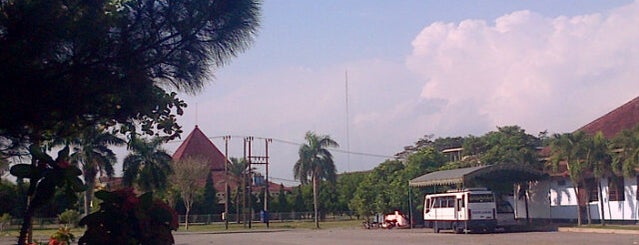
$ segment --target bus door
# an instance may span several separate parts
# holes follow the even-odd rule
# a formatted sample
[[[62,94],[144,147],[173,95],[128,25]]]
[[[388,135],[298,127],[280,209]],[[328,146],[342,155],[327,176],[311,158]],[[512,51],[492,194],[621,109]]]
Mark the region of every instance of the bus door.
[[[455,219],[458,220],[464,220],[465,218],[466,211],[465,204],[464,195],[461,196],[456,198],[456,204]]]

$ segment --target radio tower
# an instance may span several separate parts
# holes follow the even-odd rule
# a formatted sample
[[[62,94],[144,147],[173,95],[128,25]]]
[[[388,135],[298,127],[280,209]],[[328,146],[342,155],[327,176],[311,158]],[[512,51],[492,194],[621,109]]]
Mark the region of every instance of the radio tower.
[[[346,69],[345,72],[345,96],[346,116],[346,136],[347,166],[347,171],[350,172],[350,144],[349,125],[350,127],[349,118],[349,103],[348,96],[349,98],[348,87],[348,73]]]

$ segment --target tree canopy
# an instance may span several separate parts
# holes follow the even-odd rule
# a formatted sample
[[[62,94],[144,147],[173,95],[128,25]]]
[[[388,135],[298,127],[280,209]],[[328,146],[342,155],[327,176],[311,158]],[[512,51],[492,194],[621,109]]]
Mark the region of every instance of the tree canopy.
[[[258,27],[259,2],[252,0],[217,1],[205,0],[117,0],[95,1],[63,0],[42,1],[9,0],[0,2],[0,98],[0,118],[9,119],[0,121],[0,135],[13,137],[19,141],[43,139],[75,135],[80,129],[100,123],[110,125],[121,124],[126,132],[137,130],[136,122],[144,133],[153,134],[153,130],[174,136],[182,132],[176,122],[175,114],[181,114],[184,102],[165,89],[172,88],[193,94],[203,87],[211,69],[222,66],[251,43]]]

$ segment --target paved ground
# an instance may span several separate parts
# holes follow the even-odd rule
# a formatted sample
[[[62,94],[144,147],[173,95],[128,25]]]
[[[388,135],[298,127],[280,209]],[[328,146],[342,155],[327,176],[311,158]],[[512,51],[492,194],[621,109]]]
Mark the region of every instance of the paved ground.
[[[352,228],[350,229],[315,230],[263,231],[257,232],[228,234],[202,233],[196,234],[176,233],[175,237],[177,245],[192,244],[231,244],[236,245],[247,244],[274,245],[301,244],[334,245],[342,244],[357,245],[386,244],[390,245],[431,244],[478,244],[505,245],[515,244],[519,245],[532,244],[550,245],[552,244],[571,245],[594,244],[618,244],[635,245],[639,244],[639,234],[609,234],[565,232],[532,232],[510,233],[480,234],[461,234],[445,233],[435,234],[429,229],[397,230],[368,230]]]
[[[367,230],[356,228],[347,228],[343,229],[309,230],[300,229],[292,230],[256,230],[228,233],[186,233],[178,232],[174,234],[177,245],[231,244],[236,245],[287,245],[302,244],[325,245],[367,245],[384,244],[388,245],[435,244],[460,244],[521,245],[531,244],[550,245],[554,244],[567,245],[598,244],[614,244],[639,245],[639,234],[608,234],[585,232],[531,232],[509,233],[479,234],[456,234],[444,232],[438,234],[432,233],[431,229],[377,230]],[[15,244],[15,238],[2,237],[0,241],[0,245],[6,245]]]

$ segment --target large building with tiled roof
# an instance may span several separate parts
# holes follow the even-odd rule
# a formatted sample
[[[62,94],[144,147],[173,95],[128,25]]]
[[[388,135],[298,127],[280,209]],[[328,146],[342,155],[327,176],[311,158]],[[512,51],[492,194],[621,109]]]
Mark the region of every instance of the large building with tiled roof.
[[[620,132],[626,129],[631,129],[639,124],[639,97],[636,97],[623,105],[602,116],[580,128],[576,131],[582,131],[590,134],[594,134],[600,131],[604,134],[605,137],[610,139],[616,136]]]
[[[194,129],[186,138],[181,145],[180,145],[172,156],[175,161],[189,157],[193,157],[206,159],[212,171],[224,171],[224,162],[225,156],[207,137],[196,124]]]
[[[609,221],[626,222],[639,222],[639,175],[629,176],[605,176],[599,179],[599,184],[595,178],[589,177],[584,181],[591,191],[587,193],[582,185],[578,186],[579,191],[584,196],[577,201],[574,185],[568,175],[566,165],[557,172],[561,174],[554,174],[547,180],[541,181],[530,186],[529,194],[531,198],[527,204],[521,200],[515,200],[515,208],[519,218],[525,218],[525,206],[530,210],[529,217],[537,219],[546,219],[575,220],[577,216],[577,205],[585,220],[588,213],[592,219],[597,220],[605,219]],[[639,96],[576,130],[591,134],[602,132],[606,138],[611,139],[624,130],[630,130],[639,125]]]
[[[192,132],[188,135],[172,156],[174,161],[177,161],[189,157],[201,158],[206,159],[207,163],[211,168],[214,185],[217,192],[218,200],[223,203],[224,199],[225,177],[225,169],[224,164],[225,156],[201,130],[196,125]],[[278,193],[282,185],[269,182],[269,192],[273,194]],[[229,187],[232,191],[237,188],[237,181],[229,179]],[[264,186],[253,186],[253,190],[258,193]],[[285,186],[284,190],[290,192],[291,188]],[[233,178],[230,175],[229,178]]]

